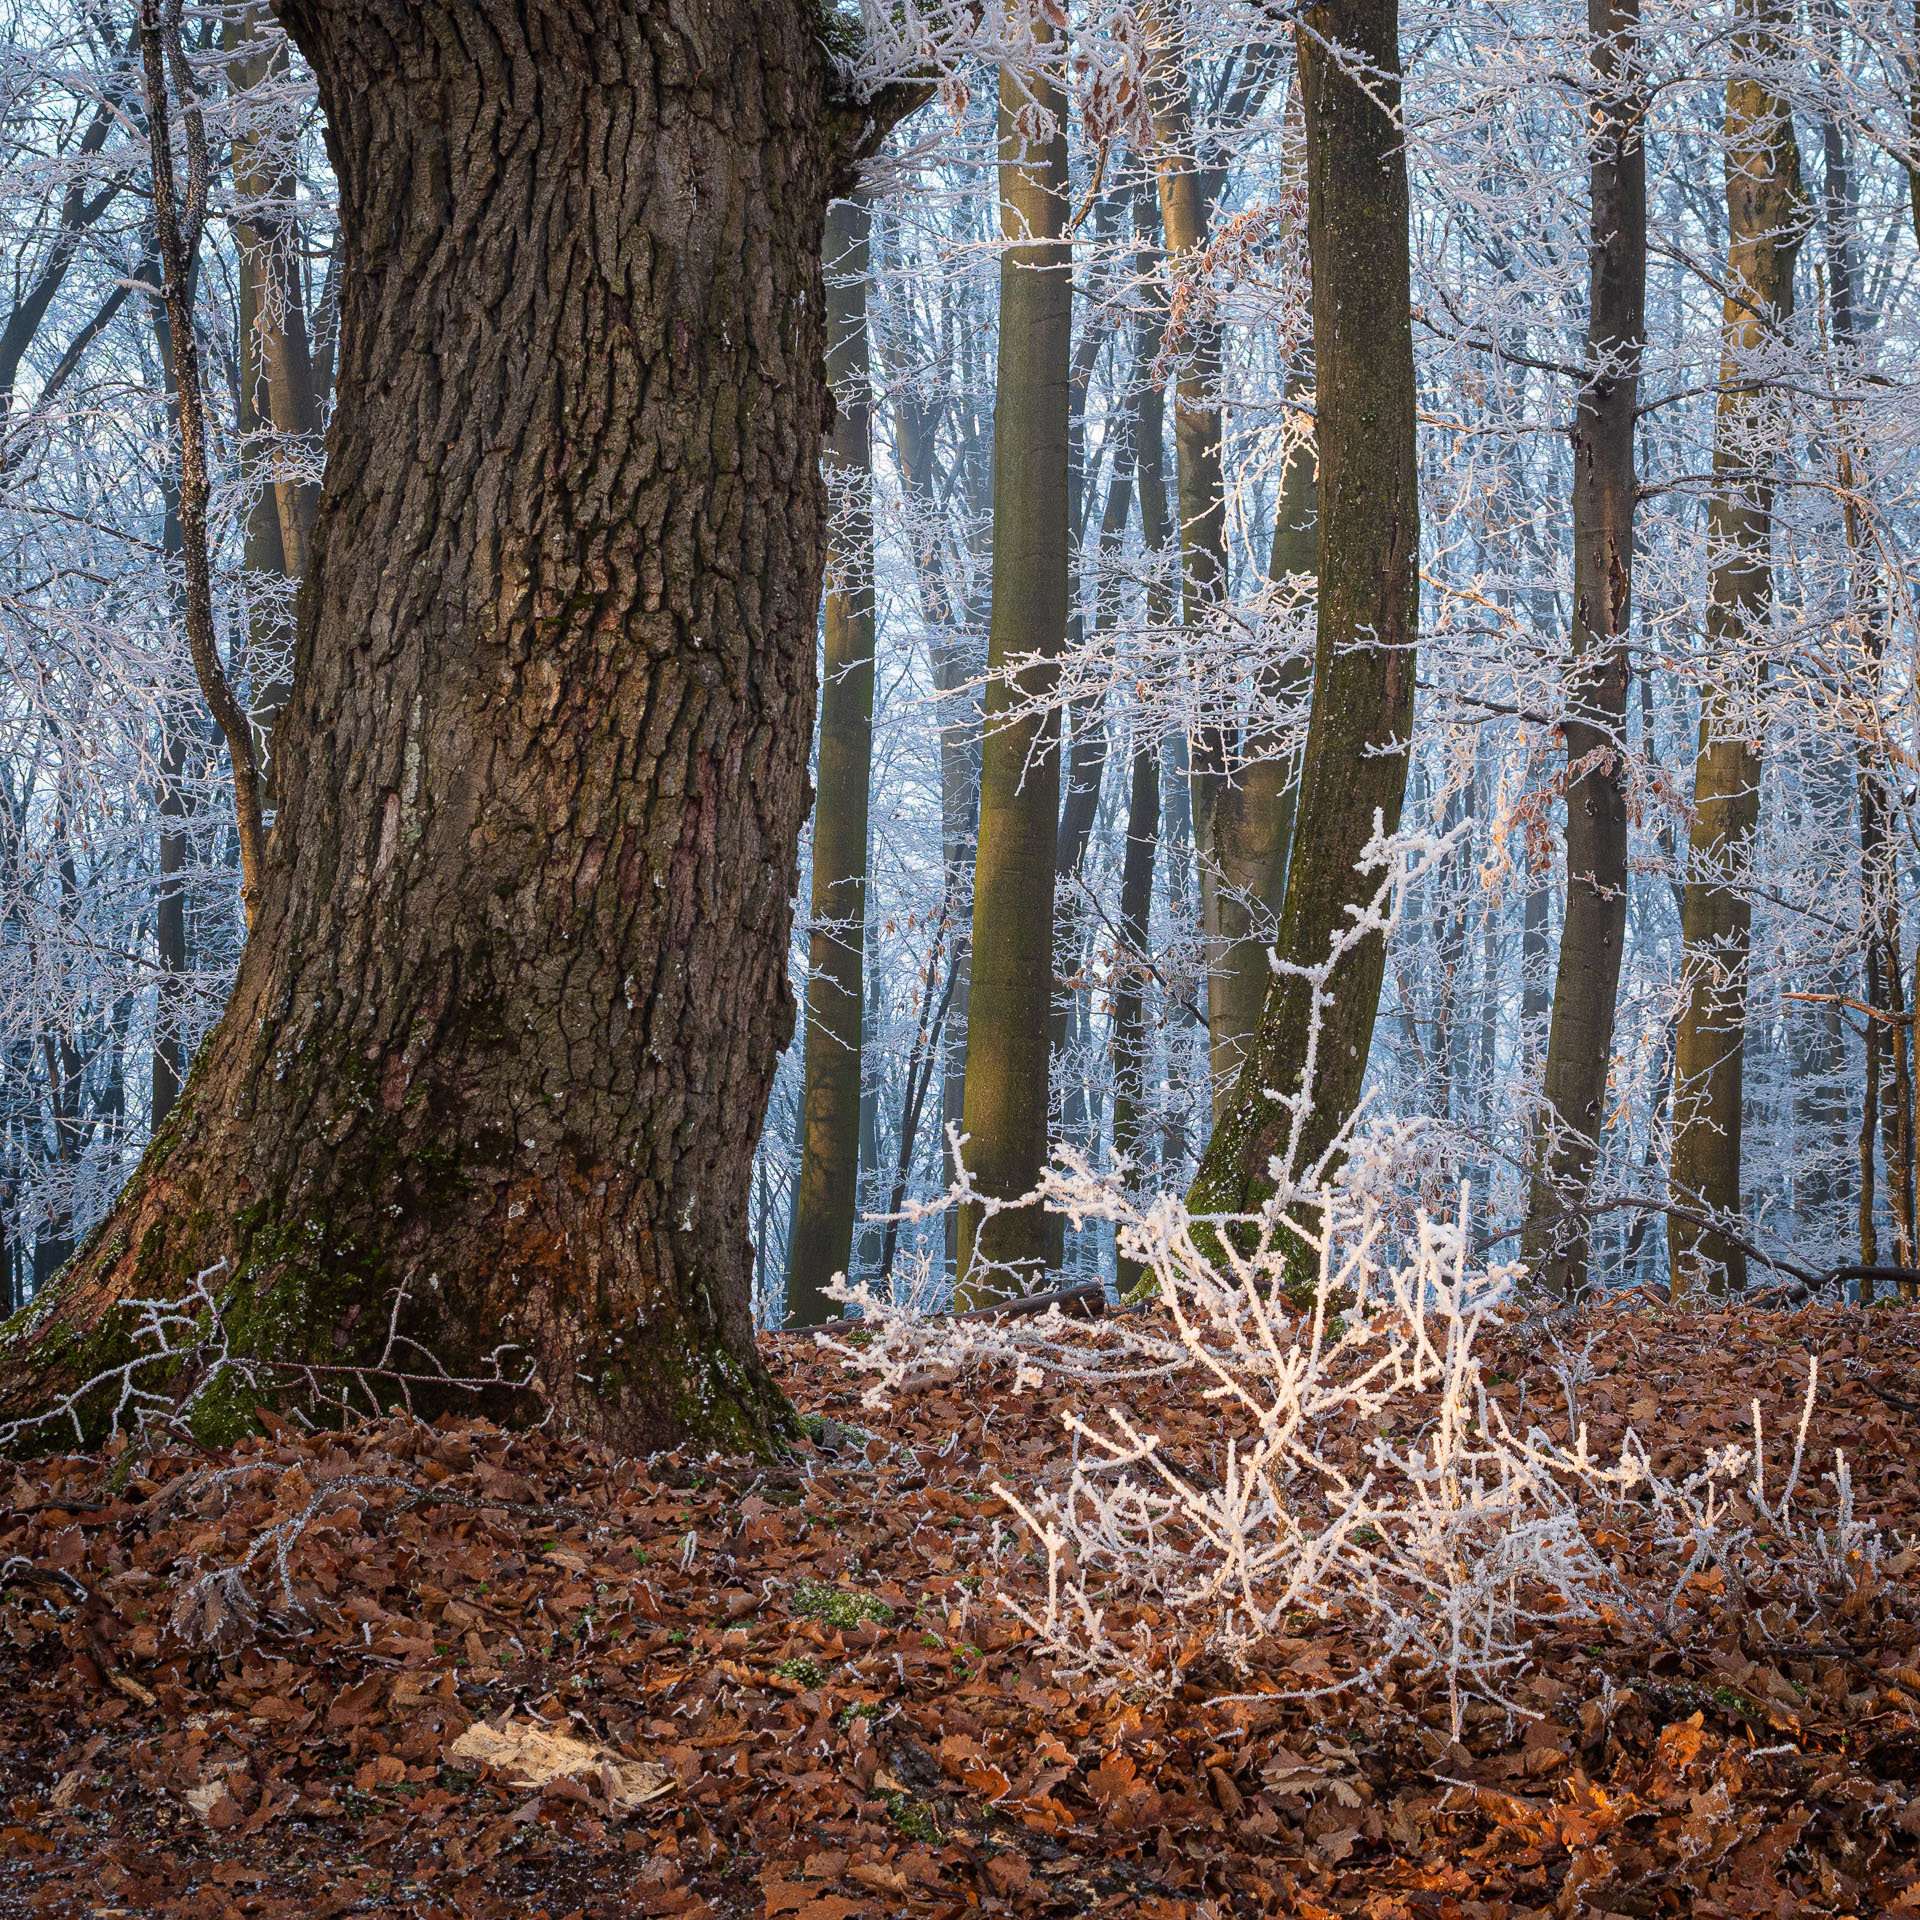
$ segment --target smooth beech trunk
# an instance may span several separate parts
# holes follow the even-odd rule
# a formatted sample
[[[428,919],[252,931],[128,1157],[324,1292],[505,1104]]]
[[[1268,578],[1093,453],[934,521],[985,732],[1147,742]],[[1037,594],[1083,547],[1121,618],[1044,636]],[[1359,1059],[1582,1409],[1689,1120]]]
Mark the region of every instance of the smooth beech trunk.
[[[981,746],[977,696],[970,688],[968,632],[974,625],[971,609],[957,600],[950,583],[940,534],[941,475],[935,439],[939,407],[918,391],[911,376],[913,361],[902,349],[911,342],[881,329],[878,340],[895,351],[889,370],[896,454],[905,491],[917,515],[913,561],[921,613],[926,624],[933,684],[939,699],[943,891],[950,923],[951,991],[941,1037],[940,1128],[944,1185],[950,1186],[957,1173],[947,1128],[962,1124],[971,962],[971,896],[978,818]],[[964,438],[953,456],[958,481],[971,493],[987,491],[978,478],[988,463],[972,459]],[[944,1217],[946,1265],[952,1272],[958,1248],[958,1215],[950,1209]],[[985,520],[985,512],[969,516],[970,528]]]
[[[1153,1052],[1146,1021],[1153,879],[1161,832],[1163,804],[1159,741],[1136,714],[1119,907],[1120,948],[1113,1002],[1113,1092],[1112,1137],[1114,1153],[1143,1173],[1159,1161],[1176,1157],[1146,1130],[1148,1071]],[[1139,386],[1134,423],[1136,480],[1143,545],[1149,557],[1163,553],[1170,539],[1164,470],[1164,392],[1149,377],[1159,353],[1164,315],[1158,303],[1148,303],[1137,314],[1135,362]],[[1145,1276],[1146,1269],[1116,1252],[1119,1292],[1126,1298]],[[1164,586],[1157,583],[1148,588],[1147,620],[1150,627],[1164,622],[1171,602]],[[1140,278],[1149,279],[1158,250],[1143,242],[1136,255]],[[1178,911],[1169,886],[1170,907]]]
[[[246,544],[249,569],[278,571],[297,583],[305,571],[320,487],[301,475],[299,449],[318,435],[321,423],[306,313],[298,229],[292,211],[299,195],[290,141],[246,125],[232,137],[231,158],[234,191],[243,212],[236,228],[243,462],[257,463],[259,442],[248,448],[245,435],[271,431],[268,473],[248,515]],[[257,5],[224,23],[229,83],[238,101],[264,85],[285,86],[289,60],[284,44],[267,38],[268,10]],[[252,704],[268,800],[277,800],[280,779],[272,755],[273,728],[289,691],[284,670],[261,680]],[[254,622],[254,635],[280,656],[287,638],[270,616]]]
[[[189,913],[183,873],[189,851],[187,770],[197,751],[204,751],[198,706],[175,696],[162,706],[156,811],[160,818],[159,867],[154,896],[154,946],[158,973],[150,1070],[150,1127],[157,1129],[169,1114],[185,1081],[189,1058],[184,1033],[186,977],[190,967]],[[163,529],[162,548],[168,560],[170,584],[182,550],[178,470],[170,465],[162,470]],[[169,420],[177,442],[178,429],[170,330],[163,301],[148,301],[153,334],[169,396]],[[172,613],[176,621],[184,618],[178,586],[174,586]],[[258,515],[258,502],[249,520],[248,564],[253,565],[251,527]],[[149,269],[158,278],[156,262]]]
[[[1267,948],[1283,895],[1298,768],[1290,757],[1265,751],[1270,744],[1223,723],[1199,729],[1190,745],[1190,776],[1195,846],[1199,868],[1213,1114],[1218,1118],[1230,1099],[1258,1024],[1271,974]],[[1228,577],[1218,332],[1213,322],[1191,310],[1184,322],[1173,410],[1184,623],[1195,634],[1211,625]],[[1171,35],[1154,100],[1158,199],[1167,251],[1176,272],[1199,273],[1222,176],[1199,159],[1181,39]],[[1281,530],[1298,532],[1299,513],[1282,508]],[[1289,460],[1289,482],[1300,462]]]
[[[1759,646],[1772,614],[1771,526],[1777,434],[1772,397],[1754,367],[1793,310],[1793,267],[1806,215],[1790,104],[1761,85],[1750,63],[1777,54],[1792,15],[1773,0],[1742,0],[1735,55],[1744,65],[1727,84],[1725,165],[1729,250],[1713,463],[1715,483],[1708,511],[1709,568],[1706,677],[1703,685],[1683,913],[1683,999],[1677,1039],[1670,1181],[1675,1202],[1686,1210],[1739,1211],[1747,966],[1751,908],[1745,885],[1758,818],[1761,765],[1758,699],[1765,661]],[[1723,1235],[1678,1214],[1669,1220],[1671,1297],[1745,1288],[1745,1253]]]
[[[861,1145],[862,1011],[875,640],[871,499],[871,393],[865,295],[871,221],[864,197],[834,203],[827,220],[827,365],[837,407],[827,450],[827,472],[841,493],[828,559],[813,837],[811,916],[804,1043],[802,1149],[798,1199],[787,1284],[787,1324],[807,1327],[839,1315],[824,1291],[851,1258]]]
[[[1312,700],[1277,947],[1282,959],[1303,965],[1323,961],[1350,905],[1370,897],[1377,882],[1355,870],[1379,813],[1388,833],[1398,829],[1416,682],[1418,513],[1406,167],[1398,115],[1400,99],[1397,0],[1325,0],[1307,10],[1298,43],[1305,115],[1317,410],[1319,600]],[[1216,1123],[1189,1201],[1198,1213],[1242,1213],[1271,1192],[1268,1164],[1286,1140],[1288,1114],[1268,1093],[1297,1089],[1306,1057],[1310,1008],[1302,980],[1278,975],[1267,990],[1257,1035],[1226,1113]],[[1373,938],[1350,953],[1332,975],[1323,1012],[1314,1112],[1303,1141],[1310,1160],[1330,1141],[1359,1099],[1386,960],[1383,942]]]
[[[175,1294],[212,1268],[234,1340],[273,1359],[346,1364],[379,1356],[390,1317],[458,1375],[506,1340],[530,1356],[561,1419],[631,1449],[684,1440],[765,1447],[789,1416],[753,1345],[748,1174],[777,1054],[794,1027],[786,948],[806,774],[825,517],[822,232],[827,202],[885,115],[839,100],[816,9],[793,0],[724,0],[677,12],[631,0],[578,9],[559,0],[283,0],[282,15],[318,78],[345,233],[338,399],[299,618],[280,807],[255,925],[230,1004],[133,1182],[61,1284],[7,1331],[0,1403],[18,1413],[128,1346],[128,1297]],[[225,1406],[238,1424],[255,1398],[242,1386]]]
[[[1564,735],[1570,775],[1566,799],[1566,901],[1544,1074],[1546,1116],[1537,1139],[1523,1256],[1536,1279],[1564,1298],[1587,1285],[1590,1233],[1583,1205],[1589,1197],[1609,1082],[1618,980],[1626,927],[1628,872],[1628,806],[1624,759],[1636,486],[1635,435],[1646,282],[1646,195],[1638,37],[1640,0],[1588,0],[1592,69],[1589,274],[1590,300],[1584,383],[1577,398],[1573,431],[1573,615]]]
[[[1058,711],[1007,717],[1016,704],[1050,698],[1067,621],[1069,545],[1068,471],[1071,301],[1066,105],[1058,80],[1044,64],[1022,73],[1005,67],[1000,84],[1001,275],[993,473],[993,587],[975,887],[964,1115],[967,1165],[979,1192],[999,1200],[1016,1199],[1034,1186],[1047,1158],[1055,865],[1059,806]],[[1033,1205],[994,1213],[970,1204],[961,1210],[956,1298],[966,1308],[1031,1288],[1044,1272],[1049,1237],[1045,1212]],[[1052,119],[1049,140],[1028,139],[1016,117],[1036,106]],[[1025,655],[1034,664],[1007,673]]]

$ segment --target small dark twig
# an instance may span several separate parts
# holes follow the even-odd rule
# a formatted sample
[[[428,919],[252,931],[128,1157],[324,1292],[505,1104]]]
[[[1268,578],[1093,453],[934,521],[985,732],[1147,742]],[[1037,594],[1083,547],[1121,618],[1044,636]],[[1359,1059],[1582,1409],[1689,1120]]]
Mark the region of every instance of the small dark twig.
[[[959,1313],[953,1316],[958,1321],[967,1322],[1026,1316],[1043,1313],[1054,1307],[1088,1318],[1103,1318],[1108,1308],[1104,1285],[1095,1281],[1049,1292],[1016,1297]]]

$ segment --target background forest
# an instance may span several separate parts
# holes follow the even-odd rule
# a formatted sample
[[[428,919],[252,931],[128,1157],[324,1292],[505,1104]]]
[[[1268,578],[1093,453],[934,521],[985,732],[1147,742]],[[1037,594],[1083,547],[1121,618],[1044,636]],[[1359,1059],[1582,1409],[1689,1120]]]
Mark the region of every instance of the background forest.
[[[1766,1259],[1913,1266],[1920,617],[1915,608],[1914,27],[1884,5],[1407,6],[1400,10],[1420,500],[1418,664],[1402,835],[1427,849],[1392,932],[1366,1073],[1368,1117],[1419,1121],[1435,1198],[1466,1178],[1485,1241],[1532,1252],[1558,1285],[1649,1282],[1717,1223]],[[960,1214],[914,1210],[950,1187],[957,1133],[973,1166],[1045,1109],[1047,1137],[1143,1191],[1189,1187],[1257,1020],[1282,893],[1313,656],[1315,369],[1294,13],[1222,3],[1034,14],[1060,58],[1007,106],[983,52],[897,129],[828,225],[835,519],[815,786],[791,963],[805,1018],[782,1062],[753,1174],[758,1318],[815,1318],[834,1270],[941,1301],[961,1252]],[[245,932],[231,752],[190,660],[174,388],[138,36],[114,8],[11,6],[4,27],[6,310],[0,330],[0,1278],[17,1306],[56,1271],[132,1170],[222,1003]],[[273,741],[333,382],[337,273],[332,186],[310,79],[263,6],[187,8],[184,41],[210,158],[192,308],[209,415],[211,598],[223,670],[250,718],[272,818]],[[1629,481],[1615,628],[1583,589],[1575,502],[1603,389]],[[1053,994],[1046,1013],[973,989],[979,924],[1051,925]],[[1064,381],[1069,428],[1056,487],[1015,484],[1010,449]],[[1643,319],[1596,266],[1644,165]],[[1049,1267],[1124,1284],[1110,1224],[1055,1219]],[[983,770],[990,806],[1027,806],[1014,839],[981,834]],[[1741,1277],[1742,1251],[1710,1234],[1700,1278]],[[1556,1051],[1598,1086],[1548,1093]],[[1004,116],[1031,153],[997,165]]]

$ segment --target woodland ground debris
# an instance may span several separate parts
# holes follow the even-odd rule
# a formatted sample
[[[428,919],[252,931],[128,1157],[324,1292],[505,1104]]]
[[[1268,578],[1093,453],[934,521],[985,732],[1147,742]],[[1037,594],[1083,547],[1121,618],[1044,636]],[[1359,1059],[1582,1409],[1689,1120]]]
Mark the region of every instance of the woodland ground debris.
[[[1443,1681],[1388,1672],[1373,1690],[1321,1691],[1374,1661],[1364,1621],[1300,1613],[1233,1665],[1191,1655],[1175,1688],[1067,1684],[996,1594],[1039,1605],[1044,1575],[990,1484],[1038,1486],[1069,1472],[1071,1384],[1020,1385],[1003,1365],[877,1411],[859,1406],[862,1382],[805,1339],[771,1337],[765,1352],[798,1405],[865,1428],[862,1453],[804,1446],[791,1467],[661,1456],[642,1463],[554,1435],[397,1417],[333,1435],[277,1431],[224,1448],[30,1460],[14,1468],[0,1516],[0,1912],[30,1914],[513,1916],[860,1916],[1107,1912],[1163,1920],[1262,1915],[1499,1916],[1920,1913],[1920,1555],[1920,1424],[1894,1401],[1920,1357],[1920,1325],[1898,1311],[1656,1313],[1599,1307],[1553,1331],[1581,1361],[1574,1412],[1605,1451],[1633,1424],[1664,1471],[1716,1440],[1791,1431],[1818,1359],[1807,1473],[1845,1452],[1858,1506],[1895,1550],[1825,1599],[1709,1569],[1653,1631],[1627,1611],[1535,1627],[1512,1711],[1470,1700],[1457,1739]],[[1564,1362],[1534,1328],[1493,1336],[1488,1371],[1509,1410],[1566,1423]],[[1146,1382],[1114,1400],[1159,1427],[1176,1458],[1204,1459],[1215,1414]],[[1595,1540],[1625,1588],[1654,1577],[1645,1530],[1625,1519]],[[290,1598],[255,1542],[337,1485],[286,1550]],[[547,1742],[570,1771],[491,1761],[475,1743]],[[1137,1599],[1128,1624],[1177,1643],[1184,1623]],[[668,1791],[633,1805],[649,1768]]]

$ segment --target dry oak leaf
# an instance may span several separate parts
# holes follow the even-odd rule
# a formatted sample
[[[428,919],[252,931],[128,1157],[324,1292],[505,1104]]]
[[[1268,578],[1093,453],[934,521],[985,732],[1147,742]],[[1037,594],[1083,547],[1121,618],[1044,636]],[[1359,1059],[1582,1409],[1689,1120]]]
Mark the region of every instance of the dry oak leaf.
[[[1680,1774],[1697,1759],[1705,1739],[1702,1712],[1696,1712],[1688,1721],[1672,1724],[1663,1729],[1657,1744],[1656,1755],[1658,1764],[1671,1774]]]
[[[517,1785],[545,1788],[553,1781],[583,1774],[598,1782],[607,1801],[616,1809],[634,1808],[669,1793],[676,1781],[672,1770],[654,1763],[634,1761],[609,1750],[536,1725],[508,1721],[500,1726],[478,1721],[446,1749],[449,1758],[492,1767]]]
[[[1314,1849],[1328,1865],[1337,1865],[1343,1862],[1361,1837],[1358,1827],[1342,1826],[1320,1836],[1312,1842]]]
[[[1011,1896],[1026,1887],[1031,1878],[1031,1865],[1024,1854],[1010,1851],[993,1854],[981,1863],[980,1872],[990,1889],[1003,1897]]]
[[[187,1791],[183,1796],[187,1803],[211,1829],[222,1830],[232,1826],[243,1817],[243,1810],[228,1791],[226,1779],[222,1777],[207,1781]]]
[[[1124,1753],[1115,1753],[1087,1775],[1087,1787],[1104,1807],[1119,1804],[1132,1794],[1142,1790],[1136,1779],[1136,1767],[1132,1757]]]

